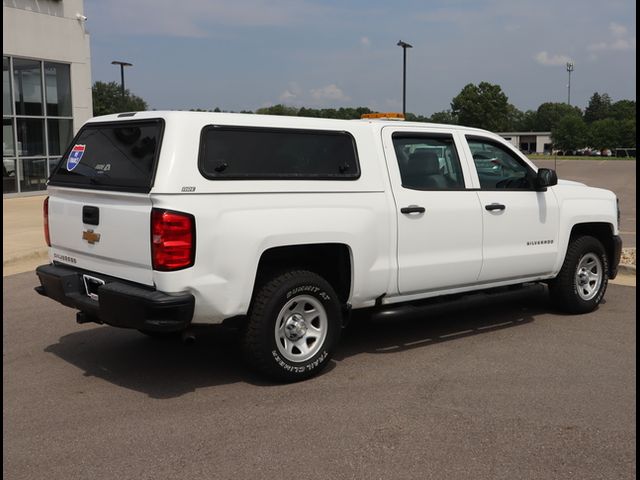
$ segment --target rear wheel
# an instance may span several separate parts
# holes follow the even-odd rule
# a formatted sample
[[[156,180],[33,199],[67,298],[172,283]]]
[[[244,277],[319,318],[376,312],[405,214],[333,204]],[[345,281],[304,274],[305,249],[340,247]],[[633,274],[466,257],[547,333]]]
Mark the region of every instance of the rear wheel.
[[[602,243],[596,238],[589,236],[584,236],[573,239],[569,245],[563,265],[559,274],[549,285],[551,297],[555,305],[560,309],[569,313],[585,313],[593,311],[600,303],[605,293],[608,282],[608,260]]]
[[[341,322],[340,304],[336,294],[331,286],[325,279],[313,272],[300,270],[288,272],[275,277],[258,288],[253,299],[243,340],[243,348],[246,359],[250,366],[273,379],[290,382],[306,379],[319,373],[328,363],[340,336]]]

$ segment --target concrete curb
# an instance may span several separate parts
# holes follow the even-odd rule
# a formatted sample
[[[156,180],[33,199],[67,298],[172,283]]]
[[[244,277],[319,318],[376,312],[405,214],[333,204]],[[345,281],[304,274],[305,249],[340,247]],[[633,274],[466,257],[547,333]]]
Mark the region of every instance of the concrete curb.
[[[630,275],[636,276],[636,265],[620,264],[618,268],[618,270],[619,274]]]
[[[43,248],[24,254],[20,255],[16,255],[7,259],[3,259],[3,267],[12,266],[24,261],[29,260],[41,258],[48,258],[48,248]]]

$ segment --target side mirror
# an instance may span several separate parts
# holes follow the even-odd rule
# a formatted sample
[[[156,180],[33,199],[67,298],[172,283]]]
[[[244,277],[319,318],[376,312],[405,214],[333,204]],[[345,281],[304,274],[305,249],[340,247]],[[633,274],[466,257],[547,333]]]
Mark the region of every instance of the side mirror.
[[[558,181],[556,172],[552,169],[541,168],[537,170],[536,183],[536,191],[546,191],[547,187],[557,185]]]

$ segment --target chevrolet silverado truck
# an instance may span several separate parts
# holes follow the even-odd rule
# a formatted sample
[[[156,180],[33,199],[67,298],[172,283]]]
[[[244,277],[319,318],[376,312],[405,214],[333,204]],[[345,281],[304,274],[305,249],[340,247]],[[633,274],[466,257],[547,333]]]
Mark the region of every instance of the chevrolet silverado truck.
[[[194,326],[232,322],[241,327],[243,352],[250,366],[279,381],[294,381],[311,377],[327,365],[338,342],[343,324],[351,309],[379,307],[532,282],[545,282],[556,306],[564,311],[578,314],[593,311],[604,297],[608,281],[616,276],[621,250],[618,201],[613,192],[558,178],[553,170],[538,168],[502,137],[480,129],[375,118],[336,120],[242,114],[152,111],[111,115],[91,119],[81,128],[50,177],[44,208],[45,233],[51,263],[37,267],[38,293],[77,310],[77,321],[131,328],[153,336],[193,331]]]

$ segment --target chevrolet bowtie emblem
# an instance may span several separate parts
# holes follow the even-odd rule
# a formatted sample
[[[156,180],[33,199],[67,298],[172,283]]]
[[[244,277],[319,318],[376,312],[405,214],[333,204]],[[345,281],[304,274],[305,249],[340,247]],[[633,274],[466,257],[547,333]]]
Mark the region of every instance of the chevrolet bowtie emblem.
[[[87,241],[90,244],[94,244],[100,241],[100,234],[93,231],[94,230],[89,229],[87,230],[82,232],[82,239]]]

